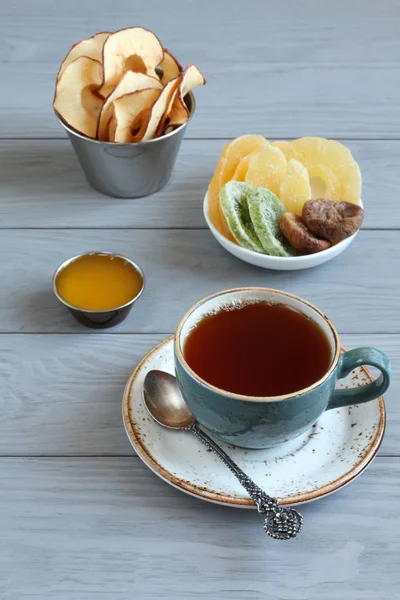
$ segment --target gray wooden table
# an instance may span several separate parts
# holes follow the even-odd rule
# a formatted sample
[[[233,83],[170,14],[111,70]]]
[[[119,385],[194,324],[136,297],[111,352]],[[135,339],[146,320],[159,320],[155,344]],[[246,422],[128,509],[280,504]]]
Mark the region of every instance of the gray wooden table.
[[[400,192],[400,6],[397,0],[308,1],[161,0],[134,1],[72,0],[55,4],[53,0],[0,0],[0,599],[5,600],[179,599],[200,598],[227,600],[396,600],[399,596],[400,408],[398,370],[400,366]],[[194,301],[216,290],[239,285],[266,285],[296,292],[320,306],[336,323],[345,346],[376,345],[390,354],[396,376],[387,397],[388,427],[378,458],[356,482],[326,499],[303,507],[307,527],[293,543],[276,543],[260,533],[260,522],[252,512],[216,507],[181,494],[158,479],[135,456],[123,431],[120,400],[126,378],[143,354],[175,328],[178,318]],[[195,62],[205,74],[209,84],[197,92],[198,108],[183,145],[173,177],[167,187],[152,197],[130,201],[103,198],[87,186],[70,146],[52,114],[53,85],[59,63],[72,43],[95,32],[135,24],[147,25],[183,63]],[[271,139],[318,135],[342,139],[354,153],[363,170],[366,217],[363,230],[349,250],[335,261],[314,270],[290,273],[266,272],[235,260],[215,243],[202,218],[202,199],[223,144],[242,133],[260,133]],[[59,263],[73,254],[99,248],[128,254],[142,265],[148,277],[148,290],[127,321],[114,330],[100,334],[78,326],[51,295],[51,275]]]

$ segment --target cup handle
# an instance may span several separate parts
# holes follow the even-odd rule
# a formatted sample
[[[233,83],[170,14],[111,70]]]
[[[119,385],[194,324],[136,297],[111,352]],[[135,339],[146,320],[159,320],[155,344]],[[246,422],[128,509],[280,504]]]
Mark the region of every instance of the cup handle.
[[[339,390],[335,390],[329,402],[326,410],[357,404],[364,403],[375,399],[382,395],[389,387],[391,379],[391,367],[388,357],[381,351],[372,347],[361,347],[348,351],[341,355],[338,366],[339,372],[338,379],[344,378],[354,369],[363,365],[373,366],[380,370],[380,375],[376,380],[360,387],[354,387],[349,389]]]

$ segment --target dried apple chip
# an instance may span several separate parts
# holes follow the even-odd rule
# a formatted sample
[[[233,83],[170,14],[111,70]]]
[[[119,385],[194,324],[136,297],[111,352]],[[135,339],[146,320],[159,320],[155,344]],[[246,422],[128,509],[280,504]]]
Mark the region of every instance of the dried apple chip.
[[[206,82],[196,66],[190,65],[183,73],[181,64],[168,49],[164,49],[154,33],[142,27],[130,27],[113,33],[101,32],[79,42],[72,47],[61,65],[57,78],[57,88],[53,106],[68,124],[85,134],[103,141],[113,141],[116,134],[117,140],[129,137],[130,141],[139,141],[143,134],[144,140],[153,139],[173,130],[180,124],[188,120],[189,112],[183,100],[189,89]],[[148,105],[138,114],[139,96],[133,96],[120,103],[119,118],[121,123],[121,110],[126,112],[130,101],[133,103],[125,117],[133,126],[129,133],[122,134],[114,114],[114,103],[117,98],[143,90],[158,90],[158,94],[142,94],[141,99],[148,98]],[[175,104],[176,123],[170,123],[170,115]],[[78,59],[83,59],[82,63],[74,64]],[[71,64],[75,65],[71,71],[67,71]],[[79,104],[78,95],[82,96]],[[102,79],[99,84],[99,73]],[[72,89],[68,90],[68,84]]]
[[[179,86],[179,90],[174,101],[169,117],[169,125],[174,126],[182,125],[184,123],[189,119],[190,113],[184,100],[187,93],[196,87],[206,84],[206,81],[203,75],[195,65],[191,64],[182,72],[182,80]]]
[[[161,82],[164,86],[169,81],[174,78],[182,72],[182,67],[178,61],[168,49],[164,48],[164,57],[162,61],[159,66],[162,70]]]
[[[112,93],[109,95],[102,108],[99,117],[97,131],[97,138],[102,141],[108,141],[108,131],[109,123],[113,113],[113,102],[120,96],[144,89],[155,89],[162,90],[162,83],[156,78],[140,73],[135,73],[129,70],[123,77]]]
[[[104,43],[111,34],[110,32],[100,32],[89,38],[80,41],[72,46],[61,65],[58,73],[57,80],[61,77],[67,66],[77,58],[84,56],[102,62],[102,55]]]
[[[113,142],[115,141],[115,137],[116,123],[115,115],[114,112],[109,122],[108,131],[108,140],[109,142]]]
[[[86,136],[95,138],[98,118],[103,100],[97,93],[102,81],[102,67],[101,63],[91,58],[82,56],[72,61],[64,70],[56,84],[56,90],[53,105],[54,108],[67,124]]]
[[[163,128],[163,120],[169,112],[182,77],[180,75],[168,82],[161,92],[158,98],[152,107],[149,122],[146,128],[142,141],[145,141],[153,138]]]
[[[114,101],[114,114],[112,119],[115,129],[112,135],[113,141],[121,143],[132,143],[141,141],[148,125],[151,113],[151,108],[154,104],[160,95],[160,90],[152,89],[144,89],[121,96]]]
[[[142,27],[133,27],[118,31],[110,35],[104,44],[103,51],[104,82],[100,92],[105,96],[111,93],[122,77],[127,71],[131,71],[156,77],[156,73],[155,69],[162,61],[164,57],[163,49],[159,40],[154,33]]]

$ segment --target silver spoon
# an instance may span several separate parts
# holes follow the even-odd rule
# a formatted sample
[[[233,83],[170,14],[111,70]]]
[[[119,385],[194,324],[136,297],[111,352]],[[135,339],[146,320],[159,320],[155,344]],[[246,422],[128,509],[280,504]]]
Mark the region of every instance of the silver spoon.
[[[245,489],[258,508],[258,512],[266,515],[263,526],[266,533],[273,538],[283,540],[295,537],[302,530],[303,518],[298,511],[292,508],[281,508],[276,499],[269,496],[248,477],[226,453],[198,425],[193,415],[188,408],[184,400],[175,377],[165,372],[158,370],[153,370],[147,373],[144,383],[144,398],[146,406],[150,414],[156,422],[165,427],[172,429],[188,430],[193,433],[224,462]]]

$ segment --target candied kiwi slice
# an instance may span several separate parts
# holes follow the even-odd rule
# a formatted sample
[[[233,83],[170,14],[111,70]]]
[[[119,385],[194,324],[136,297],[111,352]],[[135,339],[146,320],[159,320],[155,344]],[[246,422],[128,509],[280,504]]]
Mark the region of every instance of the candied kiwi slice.
[[[278,198],[269,190],[265,188],[256,188],[248,193],[247,198],[250,216],[257,236],[260,241],[265,252],[272,256],[288,257],[296,254],[286,241],[280,229],[280,220],[285,212],[285,208]]]
[[[222,186],[219,195],[220,205],[230,230],[235,239],[239,245],[247,249],[264,254],[264,249],[257,236],[251,219],[247,200],[247,196],[251,189],[249,185],[243,182],[231,181]]]

